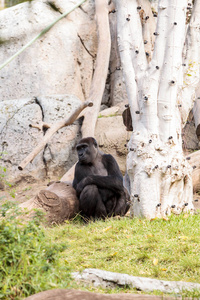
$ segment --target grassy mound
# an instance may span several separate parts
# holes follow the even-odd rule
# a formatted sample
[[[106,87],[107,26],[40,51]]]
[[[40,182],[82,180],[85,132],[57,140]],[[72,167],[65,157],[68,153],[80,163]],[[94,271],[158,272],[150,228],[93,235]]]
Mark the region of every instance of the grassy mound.
[[[19,211],[12,212],[8,211],[8,206],[4,205],[1,210],[0,227],[0,299],[20,299],[43,290],[55,288],[85,288],[73,282],[70,273],[76,271],[80,271],[86,268],[97,268],[115,272],[124,273],[135,276],[141,276],[167,280],[199,282],[200,274],[200,257],[199,253],[200,245],[199,230],[200,215],[190,215],[172,216],[168,219],[156,219],[151,221],[145,220],[125,218],[118,219],[112,218],[105,221],[98,221],[85,224],[78,217],[72,221],[68,221],[63,225],[55,226],[51,228],[44,228],[41,224],[39,215],[34,220],[27,223],[21,220]],[[200,297],[200,290],[194,293],[184,292],[182,296]],[[86,289],[98,291],[94,288],[90,287]]]

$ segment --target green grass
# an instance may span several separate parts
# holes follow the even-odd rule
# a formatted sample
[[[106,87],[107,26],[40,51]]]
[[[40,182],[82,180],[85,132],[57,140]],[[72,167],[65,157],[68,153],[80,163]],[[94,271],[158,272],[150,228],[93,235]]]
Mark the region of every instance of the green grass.
[[[0,220],[0,228],[2,236],[2,227],[7,243],[0,237],[0,271],[3,265],[3,271],[0,278],[0,299],[21,299],[25,296],[44,290],[54,288],[86,288],[74,282],[70,276],[71,272],[84,270],[86,268],[96,268],[138,276],[150,277],[158,279],[194,282],[200,282],[200,215],[191,215],[171,216],[169,220],[157,219],[152,221],[126,218],[117,219],[113,218],[103,221],[92,222],[85,224],[78,218],[59,226],[44,229],[37,220],[25,224],[14,218],[8,222],[5,218]],[[195,296],[200,298],[200,290],[195,293],[184,292],[182,296]],[[91,291],[97,290],[92,287],[86,287]],[[119,292],[117,290],[105,292]],[[136,292],[129,289],[128,292]],[[98,292],[103,290],[98,288]],[[119,291],[128,291],[124,289]]]
[[[158,219],[153,221],[124,218],[120,220],[112,219],[105,221],[92,222],[86,225],[79,223],[70,223],[64,226],[59,226],[50,230],[47,234],[57,240],[68,243],[69,247],[64,251],[63,256],[73,270],[80,271],[86,268],[97,268],[115,272],[125,273],[136,276],[145,276],[168,280],[177,280],[198,282],[200,277],[200,239],[199,235],[200,231],[199,227],[200,215],[188,216],[182,216],[173,216],[167,221]]]
[[[64,274],[65,274],[65,279],[61,287],[68,287],[70,279],[70,271],[68,267],[59,260],[61,253],[68,247],[67,243],[55,243],[51,238],[47,238],[46,236],[44,227],[40,225],[41,216],[39,211],[33,222],[25,222],[20,213],[16,209],[12,209],[8,214],[7,204],[2,206],[0,222],[0,299],[21,299],[26,296],[36,293],[43,290],[54,288],[60,284]]]

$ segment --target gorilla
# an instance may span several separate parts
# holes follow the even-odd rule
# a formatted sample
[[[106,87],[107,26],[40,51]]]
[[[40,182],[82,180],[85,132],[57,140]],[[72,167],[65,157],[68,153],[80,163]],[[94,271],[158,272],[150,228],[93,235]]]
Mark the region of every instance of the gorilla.
[[[77,163],[75,169],[75,174],[73,182],[73,186],[76,191],[79,202],[81,214],[86,219],[90,218],[95,219],[104,218],[118,215],[122,216],[126,214],[130,206],[129,201],[129,194],[123,186],[123,177],[116,161],[112,155],[102,153],[98,148],[96,140],[92,137],[88,137],[80,140],[76,147],[79,161]]]

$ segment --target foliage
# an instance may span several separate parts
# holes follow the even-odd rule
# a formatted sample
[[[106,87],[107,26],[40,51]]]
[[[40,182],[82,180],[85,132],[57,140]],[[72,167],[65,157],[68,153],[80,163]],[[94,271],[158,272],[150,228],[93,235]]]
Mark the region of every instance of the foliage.
[[[1,181],[5,180],[6,172],[6,167],[0,165],[0,181]],[[2,156],[0,156],[0,159],[2,159]]]
[[[61,286],[60,272],[64,269],[65,275],[65,280],[64,285],[66,288],[70,277],[68,268],[64,265],[60,263],[59,259],[61,254],[66,248],[68,244],[58,242],[54,244],[53,240],[45,238],[45,230],[40,224],[41,213],[38,212],[34,220],[26,223],[22,218],[20,211],[6,203],[1,207],[0,228],[0,299],[18,299],[43,290],[49,289],[57,285],[63,287],[63,283]]]
[[[7,170],[5,166],[0,165],[0,185],[1,183],[4,187],[4,185],[10,188],[12,187],[12,184],[7,181],[6,178],[6,174]],[[11,196],[11,197],[15,198],[15,191],[14,189],[10,189],[10,192],[9,192]],[[2,157],[3,156],[0,156],[0,160]],[[2,198],[3,197],[0,197],[0,201]],[[6,154],[5,152],[4,154]]]

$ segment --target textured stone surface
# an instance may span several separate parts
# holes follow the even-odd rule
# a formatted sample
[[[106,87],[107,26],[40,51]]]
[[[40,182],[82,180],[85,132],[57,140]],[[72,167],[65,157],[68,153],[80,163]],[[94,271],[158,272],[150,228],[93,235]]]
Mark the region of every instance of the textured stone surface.
[[[96,50],[96,25],[94,19],[94,5],[93,1],[88,1],[80,8],[78,8],[69,15],[60,21],[44,35],[0,71],[1,82],[0,83],[0,101],[5,100],[17,99],[43,95],[62,94],[73,94],[82,99],[88,94],[92,75]],[[48,25],[60,16],[60,13],[66,12],[75,5],[78,1],[51,1],[59,11],[54,10],[50,4],[50,1],[42,0],[36,0],[23,3],[13,7],[0,11],[0,65],[2,63],[43,30]]]
[[[51,124],[61,120],[70,116],[73,111],[78,107],[81,102],[75,96],[63,95],[57,95],[53,96],[43,96],[33,99],[35,98],[11,100],[0,102],[0,134],[1,138],[0,143],[0,152],[3,152],[1,164],[7,168],[8,174],[8,179],[12,181],[19,181],[23,177],[32,177],[36,179],[41,179],[47,176],[53,178],[58,179],[59,174],[64,174],[68,168],[75,162],[77,158],[74,152],[74,146],[79,136],[79,127],[78,122],[69,126],[63,128],[53,135],[46,147],[36,157],[33,162],[28,164],[26,168],[22,171],[18,171],[18,165],[33,149],[42,139],[44,135],[44,132],[36,128],[30,128],[28,124],[39,125],[43,121]]]
[[[131,133],[126,131],[126,127],[124,126],[121,113],[124,106],[117,106],[109,109],[104,110],[100,112],[95,131],[95,136],[98,142],[100,149],[105,153],[112,154],[116,159],[123,174],[125,174],[126,166],[126,162],[127,148],[126,144],[130,137]]]
[[[196,130],[194,118],[193,113],[193,111],[192,110],[189,114],[188,119],[183,129],[182,130],[183,148],[186,153],[194,150],[198,150],[200,147],[200,143],[196,134]]]

